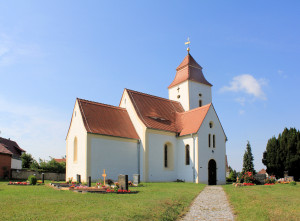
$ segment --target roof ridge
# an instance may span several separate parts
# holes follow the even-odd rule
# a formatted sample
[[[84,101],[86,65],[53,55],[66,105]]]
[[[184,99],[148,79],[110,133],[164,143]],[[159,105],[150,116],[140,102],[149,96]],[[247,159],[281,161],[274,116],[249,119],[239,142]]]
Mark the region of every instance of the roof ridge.
[[[159,99],[163,100],[177,103],[182,104],[180,102],[176,101],[161,97],[145,93],[137,91],[135,91],[130,89],[124,88],[130,92],[138,93],[143,95]]]
[[[81,101],[92,104],[100,106],[104,106],[110,108],[125,110],[127,109],[121,107],[107,104],[97,102],[83,99],[79,98],[76,98],[80,101]]]

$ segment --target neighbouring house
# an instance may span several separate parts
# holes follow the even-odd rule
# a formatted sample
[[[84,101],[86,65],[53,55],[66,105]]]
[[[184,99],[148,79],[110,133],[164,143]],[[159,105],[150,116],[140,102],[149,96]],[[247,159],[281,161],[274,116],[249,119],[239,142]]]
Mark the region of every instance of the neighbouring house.
[[[265,169],[261,169],[257,174],[265,174],[267,178],[268,176],[269,178],[269,176]]]
[[[66,159],[65,158],[59,159],[54,158],[54,159],[56,162],[61,163],[66,162]]]
[[[12,153],[3,146],[5,145],[0,144],[0,178],[10,177],[11,163]]]
[[[142,182],[167,182],[179,179],[188,182],[211,184],[226,184],[226,144],[227,138],[212,102],[212,86],[203,75],[202,68],[189,53],[177,68],[175,78],[168,87],[169,99],[164,98],[128,89],[124,89],[119,106],[113,106],[77,98],[75,104],[66,140],[66,179],[81,174],[81,181],[86,181],[90,175],[93,181],[101,179],[104,168],[108,178],[116,180],[119,174],[128,174],[130,179],[136,174],[140,174]]]
[[[19,147],[19,146],[15,141],[8,139],[7,139],[0,137],[0,177],[3,177],[5,172],[3,171],[9,171],[10,174],[11,169],[22,169],[22,166],[21,155],[26,151]]]

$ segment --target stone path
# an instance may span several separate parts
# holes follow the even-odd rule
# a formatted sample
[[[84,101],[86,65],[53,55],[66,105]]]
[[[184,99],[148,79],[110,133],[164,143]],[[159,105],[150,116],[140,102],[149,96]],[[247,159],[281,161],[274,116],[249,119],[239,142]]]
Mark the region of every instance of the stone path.
[[[231,209],[225,193],[221,186],[206,186],[202,192],[197,196],[191,206],[189,211],[180,221],[195,220],[234,220],[234,216]]]

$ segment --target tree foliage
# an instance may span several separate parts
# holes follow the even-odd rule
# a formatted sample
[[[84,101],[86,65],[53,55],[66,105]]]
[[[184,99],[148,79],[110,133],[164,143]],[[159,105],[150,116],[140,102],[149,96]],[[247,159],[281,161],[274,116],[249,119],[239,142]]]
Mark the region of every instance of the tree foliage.
[[[32,163],[34,159],[33,158],[31,154],[27,153],[23,153],[21,156],[22,164],[22,168],[30,168],[30,166]]]
[[[263,153],[263,157],[262,162],[267,168],[267,173],[274,175],[279,178],[284,176],[284,171],[288,171],[288,175],[294,176],[295,180],[299,180],[300,176],[300,132],[294,128],[289,129],[285,128],[283,132],[277,137],[279,138],[273,137],[269,139],[266,147],[266,151]]]
[[[39,162],[38,162],[33,158],[31,154],[27,153],[23,153],[21,156],[22,162],[22,168],[29,168],[33,170],[37,170],[45,172],[66,173],[66,163],[64,162],[58,163],[60,162],[55,161],[51,156],[49,161],[39,159]]]
[[[242,174],[244,174],[246,172],[252,172],[253,174],[257,173],[255,171],[253,162],[254,158],[252,154],[251,146],[249,142],[249,140],[246,147],[246,150],[243,157],[243,167]]]
[[[66,164],[65,162],[59,163],[52,158],[50,156],[51,160],[49,161],[41,160],[40,158],[39,162],[40,160],[39,164],[39,168],[43,170],[44,171],[60,173],[65,173],[66,171]]]

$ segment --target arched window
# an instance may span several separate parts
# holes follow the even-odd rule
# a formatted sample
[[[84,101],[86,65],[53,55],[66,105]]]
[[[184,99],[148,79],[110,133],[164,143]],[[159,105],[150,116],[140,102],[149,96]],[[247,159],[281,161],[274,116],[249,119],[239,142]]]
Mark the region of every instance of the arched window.
[[[164,167],[167,168],[168,166],[168,146],[166,143],[164,146]]]
[[[213,146],[215,149],[215,135],[213,135]]]
[[[186,165],[190,165],[190,149],[189,145],[186,145],[185,148],[185,163]]]
[[[212,128],[213,128],[214,125],[212,121],[209,122],[209,127]]]
[[[208,137],[208,146],[211,147],[211,134],[209,134]]]
[[[199,107],[203,106],[202,105],[202,100],[199,100]]]
[[[77,154],[78,151],[78,148],[77,137],[74,138],[74,143],[73,156],[73,160],[76,164],[77,161],[78,152]]]

